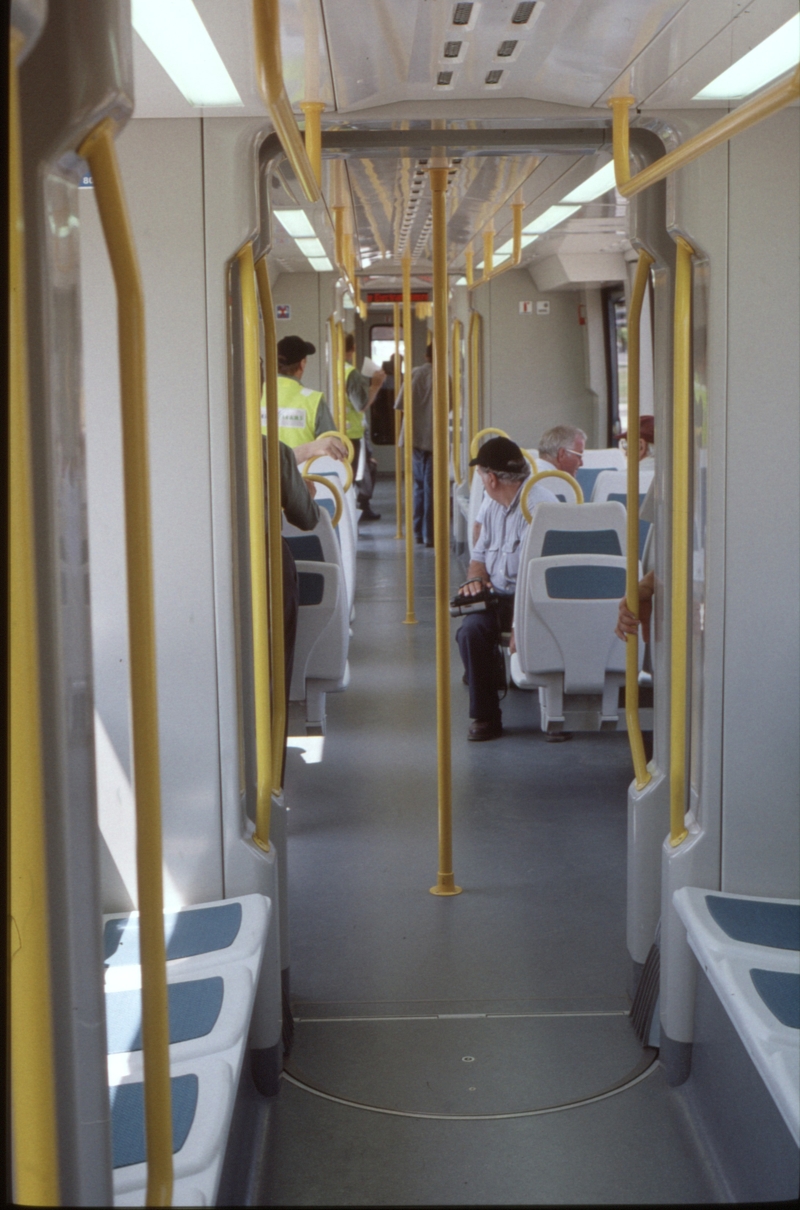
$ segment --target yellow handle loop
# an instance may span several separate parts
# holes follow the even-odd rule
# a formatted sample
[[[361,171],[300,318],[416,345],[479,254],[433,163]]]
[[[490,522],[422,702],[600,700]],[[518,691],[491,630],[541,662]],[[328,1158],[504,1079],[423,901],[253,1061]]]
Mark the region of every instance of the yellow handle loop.
[[[349,490],[353,483],[354,479],[354,473],[350,462],[345,461],[344,464],[347,474],[347,481],[344,487],[345,492]],[[328,455],[317,454],[308,459],[304,465],[304,477],[306,476],[313,462],[318,460],[323,457],[327,457]]]
[[[576,503],[584,504],[584,496],[579,483],[568,473],[555,468],[535,473],[524,485],[521,500],[521,508],[526,521],[530,524],[533,518],[527,503],[527,496],[532,486],[545,478],[556,477],[565,480],[572,488],[576,497]]]
[[[533,475],[539,474],[535,458],[526,450],[524,448],[522,452],[525,458],[528,462],[531,467]]]
[[[343,500],[341,494],[337,485],[328,478],[321,475],[309,474],[303,473],[302,478],[307,482],[313,482],[321,485],[329,489],[333,495],[335,506],[334,516],[332,520],[332,524],[334,528],[339,525],[343,511]]]
[[[351,461],[354,459],[355,453],[354,447],[352,441],[347,435],[342,433],[337,430],[331,430],[320,434],[318,440],[327,437],[335,437],[344,443],[348,451],[348,456]]]
[[[470,459],[476,457],[479,447],[480,440],[486,435],[491,434],[508,438],[508,434],[504,430],[497,428],[487,427],[476,433],[471,442],[470,447]]]

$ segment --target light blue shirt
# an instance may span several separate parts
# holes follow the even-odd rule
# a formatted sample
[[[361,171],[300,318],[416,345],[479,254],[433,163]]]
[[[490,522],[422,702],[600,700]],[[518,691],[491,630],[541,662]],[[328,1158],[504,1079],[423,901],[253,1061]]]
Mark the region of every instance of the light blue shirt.
[[[515,591],[519,567],[521,545],[527,531],[528,525],[520,506],[522,483],[511,505],[505,506],[486,496],[476,518],[481,524],[481,530],[472,553],[472,560],[484,564],[494,587],[498,593],[510,595]],[[535,484],[528,496],[529,509],[544,500],[555,502],[557,497],[539,484]]]

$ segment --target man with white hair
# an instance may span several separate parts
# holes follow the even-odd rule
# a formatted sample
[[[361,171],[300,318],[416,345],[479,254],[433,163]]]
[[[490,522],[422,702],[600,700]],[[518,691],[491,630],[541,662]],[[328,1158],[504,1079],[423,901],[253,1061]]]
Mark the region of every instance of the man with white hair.
[[[576,426],[568,425],[557,425],[544,433],[540,440],[538,450],[539,458],[551,464],[557,469],[565,472],[574,477],[576,471],[582,464],[582,458],[587,438],[585,432]]]

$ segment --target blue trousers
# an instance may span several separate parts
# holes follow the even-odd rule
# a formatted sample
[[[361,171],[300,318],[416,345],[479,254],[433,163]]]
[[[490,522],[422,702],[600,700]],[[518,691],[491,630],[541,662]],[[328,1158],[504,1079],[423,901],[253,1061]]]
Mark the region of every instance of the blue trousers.
[[[494,721],[500,719],[496,649],[502,632],[510,630],[513,620],[513,595],[501,597],[499,605],[496,609],[467,615],[456,635],[460,653],[468,679],[470,699],[470,718],[479,721]]]
[[[433,467],[432,452],[415,448],[412,452],[413,486],[413,525],[416,538],[432,546],[434,540],[433,525]]]

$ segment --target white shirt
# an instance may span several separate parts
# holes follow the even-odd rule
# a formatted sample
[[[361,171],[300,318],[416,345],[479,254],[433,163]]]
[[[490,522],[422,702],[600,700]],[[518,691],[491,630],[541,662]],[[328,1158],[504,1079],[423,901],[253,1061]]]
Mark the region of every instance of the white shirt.
[[[520,506],[522,483],[510,505],[505,506],[486,495],[476,518],[481,524],[481,530],[472,553],[472,560],[484,564],[494,587],[499,594],[512,595],[515,590],[519,566],[520,550],[528,525]],[[529,507],[546,499],[554,501],[555,496],[537,483],[529,494]]]

